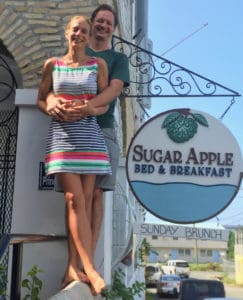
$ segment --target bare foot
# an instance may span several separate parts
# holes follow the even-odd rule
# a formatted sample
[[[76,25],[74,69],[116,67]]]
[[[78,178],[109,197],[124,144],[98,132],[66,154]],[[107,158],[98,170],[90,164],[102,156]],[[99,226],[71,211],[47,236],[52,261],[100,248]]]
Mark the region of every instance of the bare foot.
[[[90,279],[89,281],[88,277],[84,272],[84,271],[79,270],[78,272],[77,270],[77,274],[78,276],[80,281],[86,283],[90,283]]]
[[[88,276],[89,279],[91,284],[91,291],[93,295],[95,294],[99,294],[105,289],[106,285],[106,284],[103,278],[95,271],[92,272],[88,274]]]
[[[86,274],[78,269],[77,269],[72,266],[68,266],[67,271],[66,269],[65,275],[62,282],[61,287],[61,289],[65,288],[67,285],[73,281],[79,281],[89,283],[89,280]]]

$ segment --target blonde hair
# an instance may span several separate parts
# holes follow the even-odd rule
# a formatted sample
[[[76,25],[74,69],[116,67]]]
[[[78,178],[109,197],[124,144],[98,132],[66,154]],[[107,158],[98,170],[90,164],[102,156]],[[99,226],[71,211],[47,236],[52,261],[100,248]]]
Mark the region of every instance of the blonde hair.
[[[88,23],[88,24],[90,27],[91,30],[91,24],[92,24],[90,20],[87,16],[83,15],[78,15],[80,16],[72,16],[69,20],[65,28],[65,32],[70,29],[70,27],[71,23],[75,20],[77,20],[81,19]]]

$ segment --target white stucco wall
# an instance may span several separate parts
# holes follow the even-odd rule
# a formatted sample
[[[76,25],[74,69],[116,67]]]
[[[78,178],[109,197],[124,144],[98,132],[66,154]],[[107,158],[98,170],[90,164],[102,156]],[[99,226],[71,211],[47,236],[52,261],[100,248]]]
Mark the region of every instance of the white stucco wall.
[[[62,193],[58,193],[52,190],[41,190],[38,188],[39,180],[39,163],[44,161],[46,139],[50,118],[39,111],[36,105],[37,94],[37,90],[26,89],[16,91],[16,96],[15,103],[19,108],[19,115],[17,145],[15,178],[13,204],[11,233],[38,234],[44,234],[65,235],[65,201]],[[61,241],[57,242],[33,243],[24,245],[23,258],[23,266],[22,279],[26,277],[27,272],[36,264],[45,271],[37,276],[43,281],[43,286],[41,295],[41,299],[45,300],[56,293],[60,289],[60,285],[64,274],[67,260],[67,248],[66,241]],[[96,251],[95,263],[98,271],[104,275],[104,228],[102,227]],[[24,289],[21,294],[24,295]]]
[[[29,90],[17,90],[15,104],[19,106],[19,116],[17,146],[14,192],[11,233],[46,234],[65,235],[64,208],[64,201],[63,194],[48,190],[38,190],[39,172],[39,163],[44,160],[45,143],[48,126],[50,119],[38,110],[36,104],[37,94],[37,90]],[[45,299],[59,289],[61,280],[64,273],[66,260],[66,241],[50,242],[31,244],[25,244],[23,254],[23,273],[22,277],[26,279],[26,274],[36,263],[39,268],[43,269],[45,273],[40,273],[39,278],[43,280],[43,284],[42,299]]]

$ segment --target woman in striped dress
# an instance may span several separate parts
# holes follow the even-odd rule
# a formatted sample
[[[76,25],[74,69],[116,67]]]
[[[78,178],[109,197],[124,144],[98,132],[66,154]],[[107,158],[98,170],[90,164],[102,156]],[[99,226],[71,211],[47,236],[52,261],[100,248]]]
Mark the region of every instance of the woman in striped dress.
[[[62,286],[66,286],[70,282],[74,280],[89,280],[93,291],[97,294],[101,292],[105,286],[104,280],[95,269],[92,245],[91,222],[91,206],[95,182],[96,174],[111,174],[111,169],[107,150],[101,129],[99,127],[94,116],[89,116],[74,122],[66,122],[52,119],[50,125],[47,140],[45,163],[46,171],[47,175],[52,174],[56,174],[61,182],[65,195],[67,210],[67,223],[70,234],[69,238],[72,239],[76,248],[75,253],[71,253],[64,279]],[[68,22],[65,32],[65,36],[68,42],[68,51],[66,55],[60,58],[52,57],[45,62],[37,100],[38,107],[45,113],[47,113],[46,101],[47,94],[52,90],[57,96],[71,101],[65,106],[79,105],[87,101],[96,95],[97,91],[102,91],[108,84],[108,74],[106,64],[102,59],[86,56],[85,51],[90,35],[90,22],[85,16],[75,16]],[[82,261],[84,272],[88,276],[84,278],[77,263],[77,253]],[[98,107],[95,114],[102,114],[109,108],[107,107]]]

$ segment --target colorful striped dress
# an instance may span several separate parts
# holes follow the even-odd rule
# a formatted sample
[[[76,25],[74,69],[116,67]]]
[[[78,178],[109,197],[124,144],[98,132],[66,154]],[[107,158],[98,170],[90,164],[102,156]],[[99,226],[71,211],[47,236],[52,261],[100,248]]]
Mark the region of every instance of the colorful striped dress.
[[[94,116],[87,116],[78,121],[72,122],[57,121],[52,119],[49,128],[47,140],[45,162],[46,175],[65,172],[81,174],[111,174],[111,168],[107,149],[102,132]],[[69,100],[76,99],[85,99],[89,100],[97,94],[97,76],[98,64],[96,58],[92,58],[86,65],[74,68],[66,65],[60,60],[56,60],[53,70],[53,88],[54,94]]]

